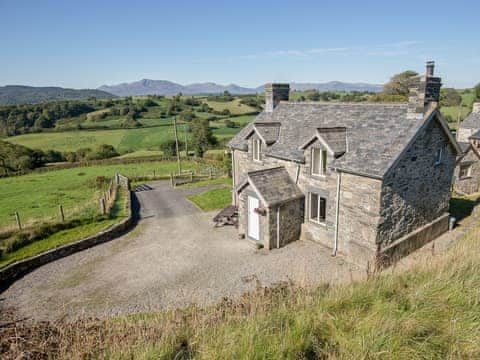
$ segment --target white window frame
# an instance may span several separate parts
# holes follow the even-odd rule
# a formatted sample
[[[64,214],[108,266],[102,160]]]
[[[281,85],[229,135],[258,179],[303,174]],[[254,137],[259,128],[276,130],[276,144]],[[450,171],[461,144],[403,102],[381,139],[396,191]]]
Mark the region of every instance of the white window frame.
[[[459,172],[459,178],[462,179],[470,178],[471,176],[472,165],[470,164],[468,165],[460,165]],[[465,167],[467,168],[466,175],[462,176],[462,168],[466,168]]]
[[[328,154],[326,150],[325,149],[313,147],[311,150],[311,174],[315,176],[325,176],[327,167],[328,160]],[[315,167],[315,151],[318,151],[319,155],[318,173],[314,171]]]
[[[441,148],[437,149],[436,156],[436,158],[435,165],[439,165],[442,164],[443,160],[444,150],[442,146]]]
[[[309,192],[308,201],[309,201],[308,208],[308,215],[309,221],[310,221],[317,224],[324,225],[326,224],[327,201],[327,199],[321,196],[317,193],[311,192]],[[312,217],[312,196],[316,196],[317,198],[317,217]],[[323,199],[324,209],[324,217],[322,220],[321,215],[321,207],[322,201]]]
[[[252,145],[253,149],[253,160],[259,162],[261,161],[261,141],[258,139],[253,139]]]

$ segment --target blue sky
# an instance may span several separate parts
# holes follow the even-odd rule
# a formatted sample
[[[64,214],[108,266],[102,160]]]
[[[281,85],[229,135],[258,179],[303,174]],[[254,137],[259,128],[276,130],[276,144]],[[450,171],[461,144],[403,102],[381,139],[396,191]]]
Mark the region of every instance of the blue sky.
[[[183,84],[207,81],[255,86],[271,81],[319,82],[334,80],[357,82],[383,83],[394,73],[407,69],[424,71],[424,62],[429,59],[437,61],[437,72],[447,86],[468,87],[480,81],[479,1],[428,0],[382,1],[254,1],[172,0],[168,1],[78,0],[0,0],[0,85],[21,84],[40,86],[50,85],[81,88],[139,80],[143,78],[172,80]]]

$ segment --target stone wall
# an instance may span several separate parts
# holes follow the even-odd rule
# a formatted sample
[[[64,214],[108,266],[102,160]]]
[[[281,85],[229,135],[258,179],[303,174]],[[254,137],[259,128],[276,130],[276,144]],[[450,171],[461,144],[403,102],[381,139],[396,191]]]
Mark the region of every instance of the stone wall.
[[[455,182],[454,186],[455,190],[462,194],[470,194],[475,193],[480,191],[480,160],[478,156],[473,149],[470,148],[468,152],[457,164],[455,171]],[[460,178],[460,166],[471,166],[471,171],[470,176],[466,177]]]
[[[352,174],[342,173],[341,178],[341,184],[339,217],[338,252],[346,255],[350,260],[359,265],[366,266],[368,261],[373,262],[377,248],[376,243],[376,239],[380,217],[380,207],[381,201],[380,197],[382,185],[380,180],[364,177],[357,176]]]
[[[382,188],[381,207],[381,217],[377,242],[380,250],[394,241],[423,226],[435,220],[448,211],[451,192],[452,178],[455,166],[456,158],[455,151],[447,139],[446,135],[437,121],[433,120],[422,131],[411,146],[407,150],[395,167],[386,177]],[[443,148],[443,159],[440,164],[436,164],[436,153],[439,148]]]
[[[11,284],[25,275],[39,267],[48,263],[94,246],[114,239],[122,235],[132,228],[135,223],[131,205],[133,193],[128,191],[126,207],[127,207],[127,218],[121,222],[97,234],[70,244],[67,244],[50,250],[30,258],[19,261],[0,269],[0,292],[6,290]]]
[[[457,141],[460,142],[470,142],[469,137],[473,135],[474,133],[478,131],[478,129],[472,128],[466,128],[461,126],[458,130],[457,133]]]
[[[377,255],[375,266],[378,269],[387,267],[433,240],[448,230],[450,214],[446,213],[433,221],[419,228],[394,242],[381,250]]]
[[[317,140],[305,149],[305,165],[301,166],[300,176],[298,184],[300,188],[305,195],[305,209],[304,222],[302,226],[302,239],[306,239],[318,242],[329,247],[333,247],[333,242],[335,230],[336,204],[337,173],[327,169],[325,176],[316,176],[311,174],[311,149],[314,147],[322,147]],[[309,217],[310,211],[310,205],[309,192],[313,192],[318,194],[322,197],[326,199],[326,218],[324,224],[320,224],[310,221]],[[333,161],[329,154],[327,161]]]

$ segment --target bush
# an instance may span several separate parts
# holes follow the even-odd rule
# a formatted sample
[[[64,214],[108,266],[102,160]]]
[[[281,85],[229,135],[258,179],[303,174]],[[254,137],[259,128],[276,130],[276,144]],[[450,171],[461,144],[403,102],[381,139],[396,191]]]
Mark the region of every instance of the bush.
[[[225,126],[228,128],[234,128],[238,127],[236,122],[233,121],[229,119],[226,119],[225,122]]]
[[[120,155],[112,145],[105,144],[101,144],[93,150],[89,152],[86,156],[88,160],[97,160],[106,159],[118,156]]]
[[[173,139],[169,139],[162,142],[159,147],[161,151],[162,151],[164,156],[168,157],[172,157],[177,155],[176,148],[176,141]],[[179,140],[179,148],[183,145]]]

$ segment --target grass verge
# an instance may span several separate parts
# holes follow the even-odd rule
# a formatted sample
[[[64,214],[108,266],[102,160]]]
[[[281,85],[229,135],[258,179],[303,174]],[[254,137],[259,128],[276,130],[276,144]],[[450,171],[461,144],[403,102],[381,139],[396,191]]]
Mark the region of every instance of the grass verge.
[[[215,189],[211,190],[198,194],[187,197],[187,199],[194,203],[197,206],[204,211],[211,211],[220,209],[224,208],[230,204],[232,200],[231,197],[231,187],[225,187],[223,188]]]
[[[46,238],[36,241],[17,250],[3,255],[0,259],[0,268],[20,260],[34,256],[51,249],[86,238],[106,229],[115,224],[123,220],[127,215],[125,206],[127,191],[119,187],[118,196],[108,218],[104,218],[97,221],[93,221],[76,227],[60,231]]]
[[[207,180],[190,183],[184,184],[179,186],[179,188],[186,189],[191,188],[195,188],[213,185],[219,185],[223,184],[231,187],[232,183],[232,179],[230,178],[219,178],[217,179]]]

